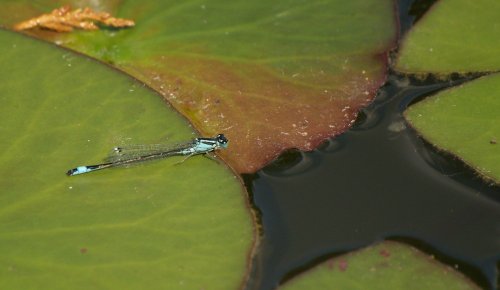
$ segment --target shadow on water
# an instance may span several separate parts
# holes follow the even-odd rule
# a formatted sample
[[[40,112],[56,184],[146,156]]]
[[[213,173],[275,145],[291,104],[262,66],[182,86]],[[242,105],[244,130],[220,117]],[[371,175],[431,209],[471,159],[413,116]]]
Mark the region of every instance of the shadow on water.
[[[500,257],[500,188],[483,181],[461,162],[437,150],[418,137],[402,117],[402,113],[410,103],[443,89],[469,80],[475,76],[464,77],[440,82],[432,79],[421,81],[411,80],[392,74],[374,102],[364,110],[353,128],[311,152],[290,151],[256,174],[245,178],[255,206],[260,213],[263,231],[260,253],[255,257],[252,277],[248,289],[274,289],[282,282],[332,256],[363,247],[385,239],[399,240],[432,254],[464,273],[485,289],[496,288],[496,265]]]

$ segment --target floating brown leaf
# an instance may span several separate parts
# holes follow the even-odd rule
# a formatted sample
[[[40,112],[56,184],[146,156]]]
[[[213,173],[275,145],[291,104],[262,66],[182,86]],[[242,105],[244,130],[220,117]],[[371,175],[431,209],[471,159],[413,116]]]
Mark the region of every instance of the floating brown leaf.
[[[87,7],[85,8],[81,8],[71,11],[71,6],[67,5],[59,8],[55,9],[50,14],[43,14],[37,17],[19,23],[14,26],[14,30],[25,30],[37,27],[53,30],[59,32],[69,32],[73,30],[73,28],[79,28],[85,30],[98,30],[99,28],[94,22],[99,22],[107,26],[118,27],[129,27],[135,25],[134,21],[126,19],[112,17],[108,12],[97,12]]]

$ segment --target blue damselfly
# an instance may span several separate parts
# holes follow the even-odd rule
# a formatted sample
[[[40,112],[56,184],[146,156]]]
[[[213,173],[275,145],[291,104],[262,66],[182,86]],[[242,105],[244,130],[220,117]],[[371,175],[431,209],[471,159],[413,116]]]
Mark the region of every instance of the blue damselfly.
[[[112,167],[121,166],[152,160],[175,156],[186,156],[187,159],[190,156],[212,152],[221,148],[227,148],[228,144],[228,140],[223,134],[219,134],[213,138],[196,138],[190,142],[167,147],[158,145],[154,146],[147,146],[143,145],[127,147],[114,147],[112,156],[108,157],[107,162],[94,165],[81,166],[68,170],[66,174],[70,176],[81,174]]]

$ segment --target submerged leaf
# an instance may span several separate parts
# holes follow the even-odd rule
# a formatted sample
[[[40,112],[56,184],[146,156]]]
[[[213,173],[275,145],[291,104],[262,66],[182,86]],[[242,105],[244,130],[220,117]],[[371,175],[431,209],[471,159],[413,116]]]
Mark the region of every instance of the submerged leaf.
[[[221,154],[225,161],[238,172],[255,172],[288,148],[311,150],[327,138],[343,132],[354,122],[358,110],[372,100],[378,87],[384,82],[386,73],[386,53],[394,44],[396,37],[396,25],[393,0],[313,1],[284,0],[272,1],[217,0],[206,3],[150,0],[141,2],[131,1],[120,1],[116,8],[122,16],[137,20],[137,26],[132,30],[71,34],[56,40],[74,49],[111,63],[155,88],[199,130],[205,135],[224,133],[231,141],[231,148]],[[100,1],[101,6],[116,2]]]
[[[14,30],[25,30],[38,27],[53,30],[59,32],[68,32],[73,31],[73,28],[77,28],[85,30],[98,30],[99,28],[94,22],[102,23],[104,25],[114,27],[130,27],[135,25],[134,21],[126,19],[116,18],[112,17],[108,12],[97,12],[87,7],[82,9],[82,8],[71,10],[71,6],[67,5],[59,8],[55,9],[50,13],[41,15],[14,25]]]

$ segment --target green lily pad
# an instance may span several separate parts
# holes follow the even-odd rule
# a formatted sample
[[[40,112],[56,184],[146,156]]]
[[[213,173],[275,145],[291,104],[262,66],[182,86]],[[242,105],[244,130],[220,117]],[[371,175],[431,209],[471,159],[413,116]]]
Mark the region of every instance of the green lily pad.
[[[397,70],[408,73],[430,73],[447,74],[454,73],[498,71],[500,67],[500,58],[498,58],[498,49],[500,45],[500,19],[497,14],[500,9],[500,1],[494,0],[473,1],[463,0],[442,0],[437,2],[423,18],[412,28],[404,39],[396,65]]]
[[[292,290],[309,289],[382,289],[386,290],[397,289],[431,289],[435,290],[444,289],[481,289],[461,274],[450,267],[442,264],[425,254],[412,247],[394,242],[383,242],[381,244],[333,258],[285,283],[280,289]]]
[[[500,67],[500,60],[497,56],[500,40],[497,36],[500,32],[500,20],[497,15],[500,10],[500,1],[488,0],[479,2],[460,0],[443,0],[436,3],[431,9],[415,26],[404,39],[396,67],[400,72],[423,74],[433,73],[439,75],[455,73],[498,71]],[[485,177],[500,182],[500,151],[495,144],[500,135],[499,127],[500,98],[498,94],[498,75],[471,82],[471,84],[458,88],[453,88],[412,107],[406,115],[408,119],[417,130],[434,145],[456,155]]]
[[[256,171],[288,148],[311,150],[324,140],[345,130],[353,123],[359,109],[373,99],[375,92],[385,79],[386,69],[386,52],[393,46],[396,36],[396,25],[393,0],[315,1],[233,1],[187,2],[150,0],[146,1],[99,1],[97,9],[107,10],[116,16],[136,20],[136,26],[132,29],[74,33],[56,36],[58,42],[89,55],[111,63],[155,88],[199,130],[206,135],[224,132],[232,141],[230,150],[221,153],[222,158],[237,171],[243,173]],[[39,9],[38,14],[48,12],[55,7],[54,1],[25,1],[28,12],[16,12],[20,6],[9,1],[0,1],[0,7],[5,6],[10,15],[4,22],[6,26],[36,15],[30,12]],[[38,36],[54,40],[53,36],[45,33]],[[76,5],[86,5],[81,1],[68,1]]]
[[[494,74],[479,79],[467,84],[441,92],[410,107],[405,114],[407,118],[416,129],[427,139],[437,146],[456,155],[487,178],[500,182],[500,143],[500,122],[500,74]]]
[[[65,176],[66,170],[79,165],[99,163],[113,145],[121,144],[158,142],[168,136],[171,142],[193,138],[193,129],[154,92],[135,80],[93,60],[60,48],[16,33],[0,30],[0,145],[0,289],[236,289],[246,277],[248,253],[252,246],[253,236],[252,218],[246,205],[245,194],[238,180],[222,163],[197,155],[176,166],[181,157],[126,168],[109,169],[72,177]]]

